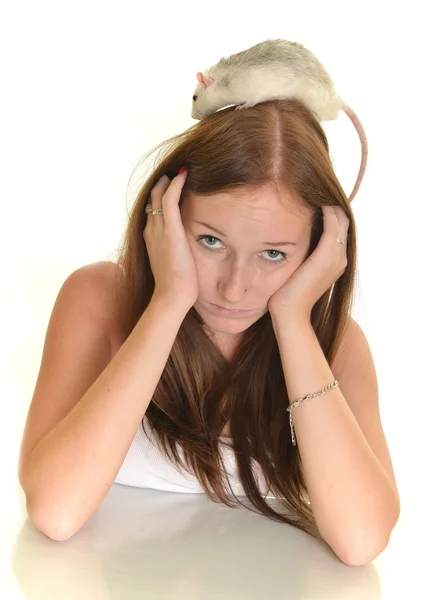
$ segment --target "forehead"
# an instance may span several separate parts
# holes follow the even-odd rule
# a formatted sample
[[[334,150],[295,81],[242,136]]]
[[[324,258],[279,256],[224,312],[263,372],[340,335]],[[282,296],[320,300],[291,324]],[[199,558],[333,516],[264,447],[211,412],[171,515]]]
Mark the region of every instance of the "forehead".
[[[284,229],[295,233],[303,231],[306,226],[311,225],[313,212],[310,208],[305,206],[295,194],[281,188],[262,187],[260,188],[243,188],[236,190],[224,191],[211,195],[200,195],[190,192],[185,198],[183,203],[182,212],[186,220],[199,220],[206,221],[210,224],[219,226],[219,222],[226,231],[236,231],[240,228],[260,232],[278,232]]]

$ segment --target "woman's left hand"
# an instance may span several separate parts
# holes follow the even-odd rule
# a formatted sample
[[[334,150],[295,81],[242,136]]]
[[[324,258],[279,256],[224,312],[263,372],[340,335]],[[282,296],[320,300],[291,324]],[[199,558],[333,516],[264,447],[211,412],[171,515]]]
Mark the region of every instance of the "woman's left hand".
[[[337,243],[337,238],[346,241],[349,227],[349,218],[340,206],[322,206],[323,218],[323,232],[316,248],[308,258],[299,266],[285,283],[270,298],[268,302],[268,311],[274,316],[293,314],[302,315],[310,319],[311,311],[317,301],[335,282],[344,273],[347,263],[346,244]]]

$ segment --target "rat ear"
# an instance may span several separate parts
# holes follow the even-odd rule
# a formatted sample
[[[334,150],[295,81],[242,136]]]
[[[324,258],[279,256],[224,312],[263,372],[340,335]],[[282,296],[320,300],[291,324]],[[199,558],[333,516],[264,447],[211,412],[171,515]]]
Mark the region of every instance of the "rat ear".
[[[200,72],[197,72],[196,76],[198,81],[203,87],[207,87],[213,83],[216,80],[209,76],[207,76]]]

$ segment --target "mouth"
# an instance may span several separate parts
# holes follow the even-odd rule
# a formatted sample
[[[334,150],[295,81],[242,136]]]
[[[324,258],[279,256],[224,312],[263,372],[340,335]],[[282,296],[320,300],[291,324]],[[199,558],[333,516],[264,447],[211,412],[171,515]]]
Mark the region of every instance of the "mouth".
[[[222,314],[226,314],[235,316],[242,315],[246,315],[253,312],[252,310],[232,309],[227,309],[218,305],[212,303],[208,303],[215,311]]]

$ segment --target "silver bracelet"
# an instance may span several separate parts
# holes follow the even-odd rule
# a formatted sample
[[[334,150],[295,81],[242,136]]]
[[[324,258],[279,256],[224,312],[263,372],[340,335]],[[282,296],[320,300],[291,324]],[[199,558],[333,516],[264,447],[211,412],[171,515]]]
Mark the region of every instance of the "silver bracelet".
[[[330,390],[335,387],[339,385],[337,380],[336,380],[327,385],[319,391],[312,394],[306,395],[303,399],[297,400],[289,406],[286,410],[290,413],[289,415],[291,431],[292,443],[296,447],[295,433],[293,425],[293,415],[292,413],[295,408],[301,404],[304,400],[308,400],[322,395]]]

